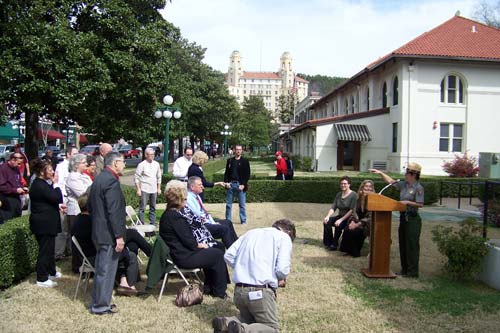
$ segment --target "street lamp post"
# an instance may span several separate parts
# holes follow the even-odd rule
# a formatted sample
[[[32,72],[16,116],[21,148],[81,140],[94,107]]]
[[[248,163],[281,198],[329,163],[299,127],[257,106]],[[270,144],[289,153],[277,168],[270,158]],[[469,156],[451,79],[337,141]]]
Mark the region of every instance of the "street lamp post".
[[[68,149],[69,143],[69,136],[73,134],[74,132],[74,131],[70,129],[66,129],[61,131],[65,134],[66,138],[66,149]]]
[[[227,136],[232,134],[232,132],[228,131],[229,127],[227,124],[224,127],[224,131],[219,132],[224,136],[224,148],[223,146],[224,152],[224,158],[226,158],[227,148]]]
[[[16,128],[18,131],[18,139],[17,143],[20,144],[21,144],[21,136],[22,132],[25,128],[25,126],[20,124],[22,123],[19,120],[18,122],[13,124],[12,127],[15,131]]]
[[[168,166],[169,144],[169,134],[170,120],[172,116],[176,119],[180,119],[181,115],[180,109],[174,108],[169,107],[173,102],[173,97],[167,94],[163,98],[163,103],[167,106],[162,106],[158,107],[154,115],[157,119],[163,118],[161,117],[166,118],[165,136],[163,154],[164,154],[163,165],[163,174],[166,175],[168,174]]]

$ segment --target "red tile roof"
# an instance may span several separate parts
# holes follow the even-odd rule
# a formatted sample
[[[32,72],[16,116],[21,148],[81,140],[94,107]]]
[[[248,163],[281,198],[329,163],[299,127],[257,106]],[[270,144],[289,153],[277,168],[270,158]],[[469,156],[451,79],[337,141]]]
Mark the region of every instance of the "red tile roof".
[[[308,83],[310,82],[298,76],[295,76],[295,79],[297,82]]]
[[[430,31],[426,32],[397,49],[367,66],[370,69],[390,58],[394,56],[413,56],[454,58],[471,59],[500,60],[500,30],[466,18],[458,16],[455,16]]]
[[[241,77],[241,78],[250,79],[268,79],[281,80],[281,78],[278,73],[274,72],[250,72],[244,71]]]
[[[266,79],[281,80],[281,77],[278,72],[250,72],[244,71],[241,77],[241,78],[248,79]],[[295,76],[295,80],[298,82],[304,83],[308,83],[310,82],[298,76]]]

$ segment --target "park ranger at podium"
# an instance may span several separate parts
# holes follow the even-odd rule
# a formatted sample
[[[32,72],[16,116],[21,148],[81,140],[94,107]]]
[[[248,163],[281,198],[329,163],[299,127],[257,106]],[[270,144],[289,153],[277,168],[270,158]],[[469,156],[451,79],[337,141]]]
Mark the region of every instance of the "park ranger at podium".
[[[385,182],[392,185],[400,191],[400,202],[407,206],[406,211],[400,213],[400,224],[398,232],[399,238],[399,246],[401,263],[402,269],[399,275],[410,277],[418,277],[419,273],[419,254],[420,250],[419,241],[421,230],[421,218],[417,210],[423,207],[424,201],[424,189],[419,181],[421,170],[421,166],[416,163],[412,162],[407,165],[404,181],[395,180],[380,170],[374,169],[369,169],[369,171],[380,175]]]

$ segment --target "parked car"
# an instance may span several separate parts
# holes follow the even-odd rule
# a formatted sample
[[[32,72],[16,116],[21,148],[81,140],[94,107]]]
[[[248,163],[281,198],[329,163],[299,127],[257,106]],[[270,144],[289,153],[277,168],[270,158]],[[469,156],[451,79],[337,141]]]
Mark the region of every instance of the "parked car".
[[[57,157],[59,162],[63,160],[64,160],[65,156],[64,157],[64,152],[60,150],[61,149],[57,146],[47,146],[45,147],[41,147],[38,152],[38,156],[41,157],[43,157],[46,153],[49,149],[50,150],[53,152],[53,156]]]
[[[81,148],[80,151],[81,154],[89,155],[93,155],[95,156],[99,155],[99,145],[88,145]]]
[[[9,159],[11,154],[14,152],[14,145],[0,145],[0,163],[3,163]]]
[[[139,158],[141,155],[141,149],[135,148],[135,149],[131,146],[133,145],[124,145],[119,148],[118,151],[120,153],[125,157],[123,158],[132,158],[134,157]]]

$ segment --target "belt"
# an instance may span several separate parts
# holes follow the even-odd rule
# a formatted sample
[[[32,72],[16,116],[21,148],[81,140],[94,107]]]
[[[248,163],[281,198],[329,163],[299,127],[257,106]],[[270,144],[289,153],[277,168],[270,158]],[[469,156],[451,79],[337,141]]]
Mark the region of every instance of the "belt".
[[[236,286],[239,287],[245,287],[256,288],[265,289],[267,288],[274,289],[271,285],[267,284],[263,285],[256,285],[241,283],[236,283]]]
[[[177,179],[180,181],[184,182],[188,182],[188,180],[184,179]]]
[[[236,180],[232,180],[231,183],[237,183],[240,181]]]

